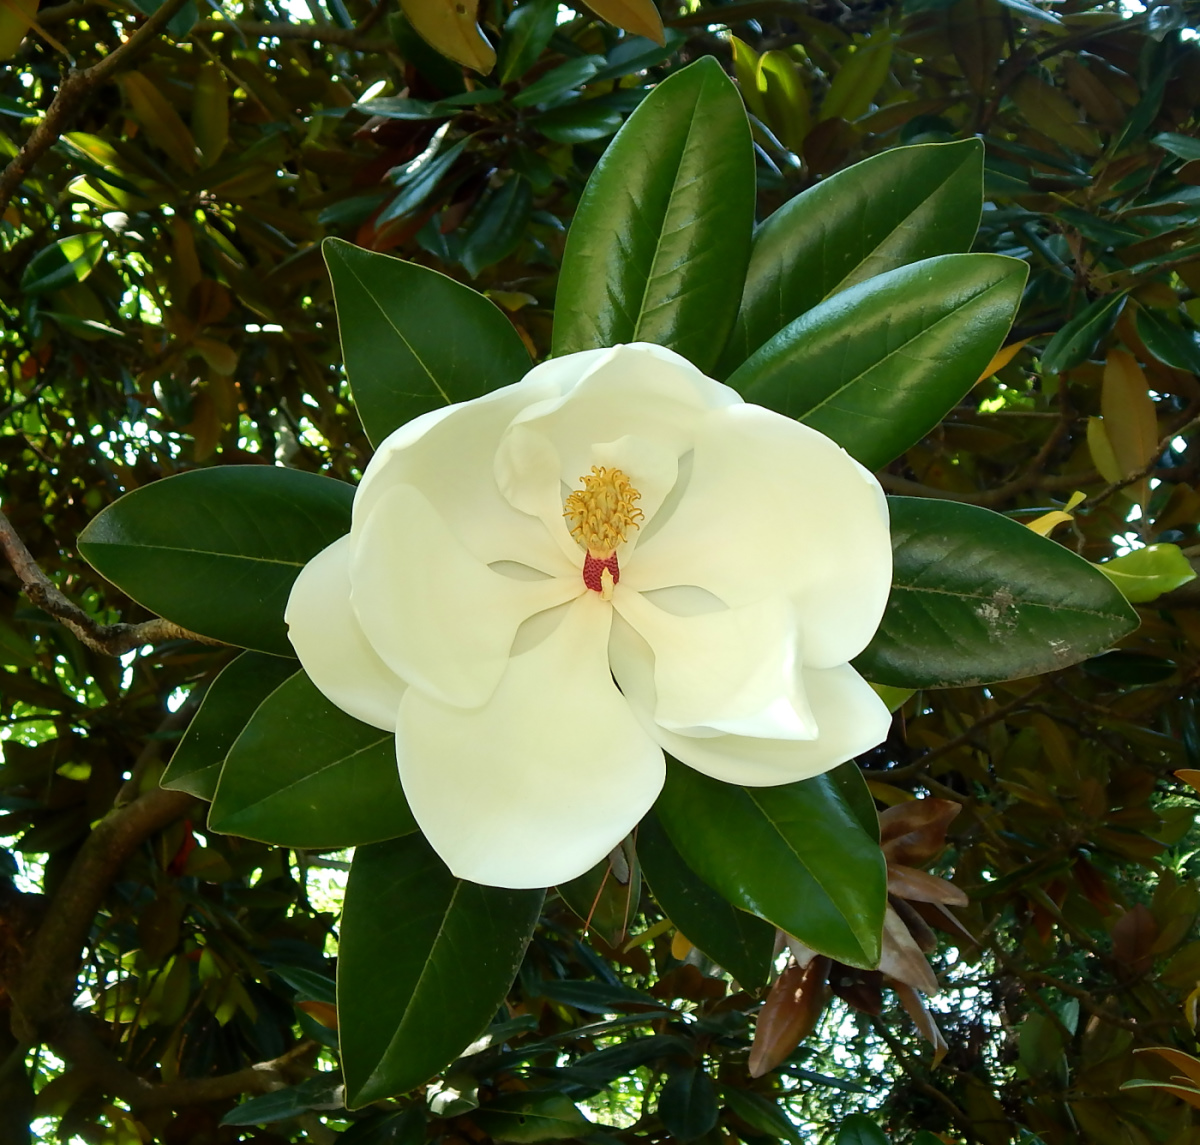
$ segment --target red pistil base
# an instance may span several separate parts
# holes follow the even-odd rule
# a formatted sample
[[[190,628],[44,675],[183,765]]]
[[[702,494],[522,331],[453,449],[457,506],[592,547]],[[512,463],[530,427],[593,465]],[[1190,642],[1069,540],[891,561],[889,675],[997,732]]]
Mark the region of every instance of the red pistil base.
[[[614,584],[619,582],[620,574],[617,559],[615,553],[603,559],[598,558],[588,553],[585,557],[583,569],[583,579],[587,588],[597,592],[602,592],[602,573],[605,568],[610,572]]]

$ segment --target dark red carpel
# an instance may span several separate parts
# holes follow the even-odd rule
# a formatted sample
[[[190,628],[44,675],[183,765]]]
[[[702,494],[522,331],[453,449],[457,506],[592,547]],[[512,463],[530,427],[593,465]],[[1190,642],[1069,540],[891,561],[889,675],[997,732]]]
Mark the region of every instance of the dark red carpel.
[[[602,571],[607,568],[611,574],[614,584],[620,581],[620,575],[618,563],[615,553],[603,559],[597,558],[589,553],[585,558],[583,569],[583,579],[587,588],[597,592],[602,592]]]

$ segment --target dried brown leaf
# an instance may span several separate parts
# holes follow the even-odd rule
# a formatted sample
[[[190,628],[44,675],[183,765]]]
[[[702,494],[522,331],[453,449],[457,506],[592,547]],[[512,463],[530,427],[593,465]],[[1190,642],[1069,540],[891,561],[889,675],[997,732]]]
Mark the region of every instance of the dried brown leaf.
[[[790,963],[772,987],[758,1015],[748,1065],[751,1077],[761,1077],[777,1067],[814,1028],[829,995],[825,982],[830,964],[829,958],[818,956],[804,969]]]
[[[970,903],[966,893],[946,880],[917,869],[900,864],[888,864],[888,893],[908,900],[935,902],[964,907]]]
[[[914,1022],[918,1031],[934,1048],[933,1068],[937,1067],[945,1057],[948,1051],[948,1045],[937,1024],[919,994],[909,986],[897,982],[893,987],[904,1008]]]
[[[885,809],[880,812],[881,846],[889,863],[910,866],[921,866],[935,858],[945,846],[945,835],[948,824],[961,812],[961,805],[954,801],[930,798],[914,800]]]
[[[888,979],[911,986],[927,994],[936,994],[940,988],[926,957],[895,910],[889,904],[885,913],[881,956],[879,970]]]

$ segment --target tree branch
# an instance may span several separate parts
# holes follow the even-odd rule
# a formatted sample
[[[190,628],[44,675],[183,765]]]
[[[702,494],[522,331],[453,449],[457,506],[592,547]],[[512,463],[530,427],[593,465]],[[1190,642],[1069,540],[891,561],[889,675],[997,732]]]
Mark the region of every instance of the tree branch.
[[[56,1025],[71,1008],[80,956],[103,898],[128,857],[146,838],[178,819],[195,800],[187,793],[156,788],[106,815],[89,834],[48,905],[44,919],[30,943],[19,980],[9,985],[14,1007],[14,1031],[31,1045],[41,1040],[41,1028]]]
[[[276,38],[282,40],[298,40],[334,45],[365,53],[393,51],[395,46],[391,41],[383,39],[376,40],[364,38],[359,28],[345,28],[307,23],[206,20],[196,25],[192,30],[192,36],[210,36],[218,33],[239,32],[249,38]]]
[[[6,209],[16,191],[38,160],[59,138],[86,102],[89,95],[114,73],[129,66],[135,56],[155,38],[185,4],[187,0],[166,0],[129,39],[89,68],[69,71],[44,116],[16,155],[0,174],[0,214]]]
[[[293,1080],[288,1074],[319,1052],[319,1044],[306,1038],[275,1059],[255,1064],[227,1074],[157,1083],[148,1081],[125,1066],[97,1036],[95,1019],[83,1013],[72,1013],[48,1041],[55,1052],[84,1072],[106,1093],[121,1098],[135,1114],[157,1109],[170,1109],[222,1100],[245,1094],[261,1094],[280,1088]]]
[[[30,601],[58,620],[91,649],[109,655],[117,656],[141,646],[173,639],[188,639],[215,646],[221,642],[193,633],[162,618],[135,624],[118,623],[111,625],[101,624],[63,594],[40,568],[4,513],[0,510],[0,548],[19,579],[23,591]]]

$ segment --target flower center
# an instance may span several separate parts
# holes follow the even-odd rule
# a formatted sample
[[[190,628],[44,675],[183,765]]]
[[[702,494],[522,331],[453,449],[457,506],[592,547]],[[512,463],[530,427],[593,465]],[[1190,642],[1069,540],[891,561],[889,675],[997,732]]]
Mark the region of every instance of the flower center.
[[[621,578],[614,549],[626,540],[627,532],[638,528],[644,514],[635,506],[641,495],[620,469],[593,466],[590,474],[580,478],[583,488],[572,492],[565,501],[564,512],[571,534],[587,552],[583,570],[583,578],[586,586],[608,599],[612,587]]]

